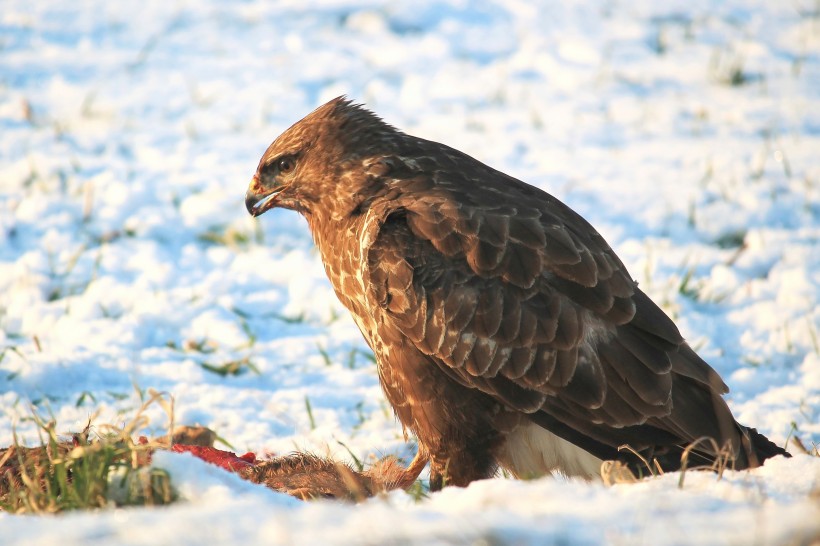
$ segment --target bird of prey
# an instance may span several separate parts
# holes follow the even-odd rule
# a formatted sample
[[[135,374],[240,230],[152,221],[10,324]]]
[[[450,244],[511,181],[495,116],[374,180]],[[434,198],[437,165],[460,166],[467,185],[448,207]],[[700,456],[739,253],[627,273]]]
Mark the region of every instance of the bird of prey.
[[[693,351],[670,318],[640,289],[611,247],[585,219],[548,193],[498,171],[451,147],[405,134],[360,105],[340,97],[321,106],[281,134],[264,152],[246,195],[247,211],[255,217],[277,206],[297,211],[306,219],[335,293],[352,315],[376,358],[380,383],[401,424],[418,438],[419,454],[411,467],[416,473],[429,461],[431,490],[490,477],[501,467],[521,478],[556,472],[591,479],[600,475],[602,461],[617,460],[639,473],[645,461],[665,470],[680,469],[683,451],[694,443],[686,462],[708,464],[725,454],[737,470],[757,466],[769,457],[788,454],[754,429],[737,424],[721,395],[729,390],[716,372]]]

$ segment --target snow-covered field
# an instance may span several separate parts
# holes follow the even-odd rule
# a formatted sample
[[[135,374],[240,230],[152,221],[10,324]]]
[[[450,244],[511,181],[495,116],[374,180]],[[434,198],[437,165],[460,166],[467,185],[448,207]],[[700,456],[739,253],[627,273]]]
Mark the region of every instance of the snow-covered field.
[[[684,334],[731,386],[730,405],[741,423],[756,427],[780,444],[796,434],[809,448],[820,440],[820,8],[817,0],[633,2],[419,1],[342,0],[261,2],[151,0],[137,3],[4,0],[0,19],[0,446],[12,444],[14,431],[30,445],[38,440],[29,405],[53,414],[63,431],[81,430],[93,414],[97,423],[124,423],[140,404],[135,387],[165,391],[174,396],[177,423],[208,425],[239,451],[284,454],[296,448],[367,462],[386,454],[413,455],[379,390],[374,364],[358,331],[330,289],[302,218],[279,210],[253,221],[243,207],[244,192],[263,150],[279,133],[325,100],[346,93],[409,133],[444,142],[560,197],[601,230],[646,291],[674,317]],[[560,479],[519,482],[497,479],[443,492],[417,503],[400,491],[359,505],[326,502],[302,503],[248,483],[185,455],[160,455],[187,501],[163,509],[125,509],[38,519],[0,515],[0,544],[466,543],[485,544],[797,544],[820,539],[820,458],[771,459],[762,469],[723,476],[689,473],[681,490],[677,473],[634,485],[604,486]],[[161,433],[168,422],[157,406],[149,433]],[[225,366],[244,373],[223,376],[208,369]]]

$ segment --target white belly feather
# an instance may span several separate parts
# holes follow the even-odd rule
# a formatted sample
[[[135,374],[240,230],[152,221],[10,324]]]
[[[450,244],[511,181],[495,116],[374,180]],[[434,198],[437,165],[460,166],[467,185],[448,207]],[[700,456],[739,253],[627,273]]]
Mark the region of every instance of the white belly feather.
[[[570,477],[581,477],[587,479],[600,479],[602,460],[539,426],[533,423],[523,423],[509,434],[504,446],[497,455],[499,464],[519,478],[531,478],[557,472]]]

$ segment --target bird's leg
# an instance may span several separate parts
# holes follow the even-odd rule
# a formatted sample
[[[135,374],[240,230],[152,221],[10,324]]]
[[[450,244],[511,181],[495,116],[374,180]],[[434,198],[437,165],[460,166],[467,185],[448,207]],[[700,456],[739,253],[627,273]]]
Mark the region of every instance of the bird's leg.
[[[449,459],[442,464],[440,461],[434,460],[431,461],[429,486],[431,492],[441,491],[445,485],[448,485],[448,475]]]
[[[372,480],[375,491],[387,491],[397,489],[406,489],[412,486],[429,460],[428,455],[420,448],[417,454],[411,462],[406,468],[402,468],[398,463],[397,459],[393,457],[387,457],[378,462],[369,470],[364,474]]]
[[[413,484],[429,461],[429,457],[424,453],[421,447],[412,461],[405,471],[401,487],[405,489],[409,487]]]
[[[490,478],[495,472],[497,467],[489,449],[484,446],[473,446],[469,446],[452,451],[446,456],[432,456],[430,462],[430,488],[432,492],[438,491],[447,486],[467,487],[472,481]]]

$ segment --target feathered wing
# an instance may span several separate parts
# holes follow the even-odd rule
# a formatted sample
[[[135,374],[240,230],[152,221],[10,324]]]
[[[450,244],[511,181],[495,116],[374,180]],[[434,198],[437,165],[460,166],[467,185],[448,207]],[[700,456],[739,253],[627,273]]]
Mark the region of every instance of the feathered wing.
[[[617,450],[624,443],[675,468],[683,447],[702,436],[712,437],[721,445],[729,441],[740,460],[743,430],[736,424],[720,395],[728,390],[716,373],[687,346],[673,322],[640,291],[610,247],[585,220],[549,195],[480,164],[472,172],[439,170],[432,175],[410,174],[396,184],[402,191],[384,207],[366,255],[371,294],[384,310],[384,326],[409,340],[458,383],[487,393],[508,408],[528,414],[531,420],[602,459],[624,458]],[[703,454],[708,457],[710,449],[704,444]]]

